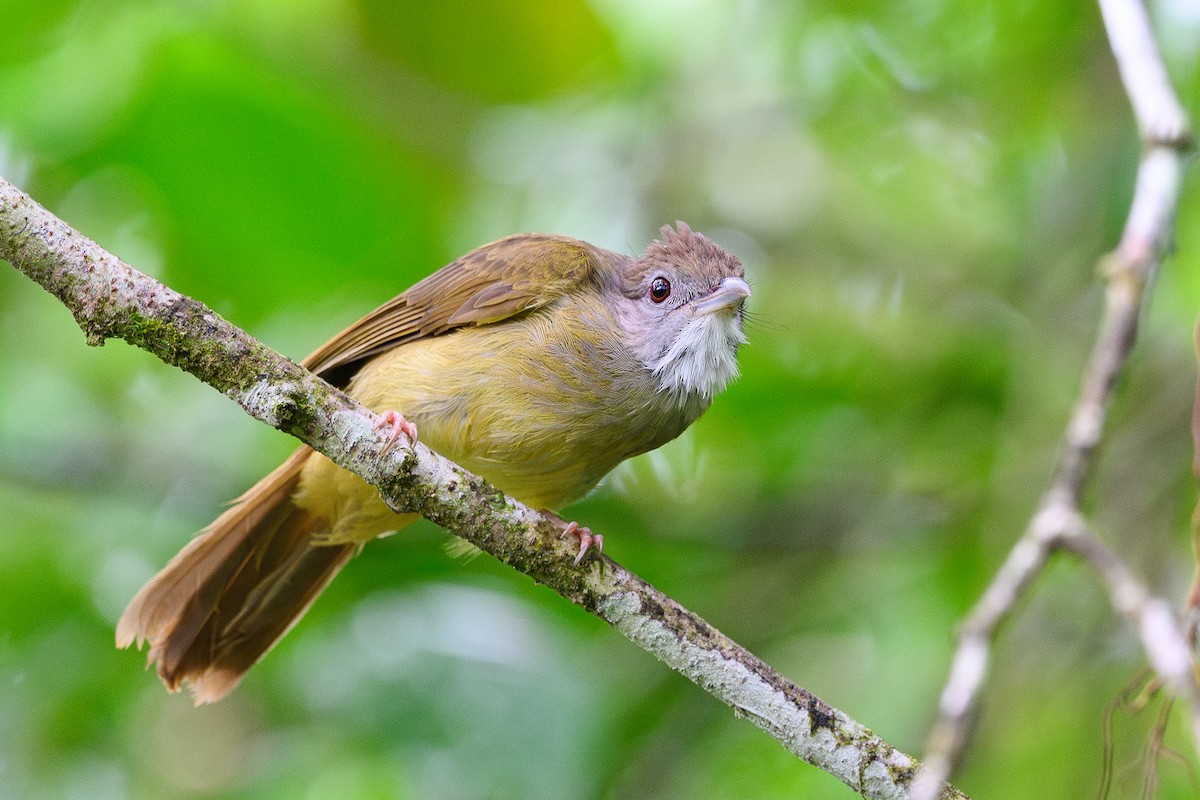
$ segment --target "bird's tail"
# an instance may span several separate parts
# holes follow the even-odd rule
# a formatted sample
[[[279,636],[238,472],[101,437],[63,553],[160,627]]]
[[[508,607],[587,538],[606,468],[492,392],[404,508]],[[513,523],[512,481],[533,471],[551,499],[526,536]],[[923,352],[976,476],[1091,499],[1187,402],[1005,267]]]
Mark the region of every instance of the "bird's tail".
[[[187,682],[198,705],[221,699],[235,687],[244,675],[297,621],[357,549],[355,544],[317,545],[312,536],[325,531],[326,521],[297,507],[292,500],[302,467],[314,451],[303,446],[278,468],[256,484],[200,534],[138,592],[119,620],[115,637],[119,647],[150,642],[148,663],[158,662],[158,674],[171,692]]]

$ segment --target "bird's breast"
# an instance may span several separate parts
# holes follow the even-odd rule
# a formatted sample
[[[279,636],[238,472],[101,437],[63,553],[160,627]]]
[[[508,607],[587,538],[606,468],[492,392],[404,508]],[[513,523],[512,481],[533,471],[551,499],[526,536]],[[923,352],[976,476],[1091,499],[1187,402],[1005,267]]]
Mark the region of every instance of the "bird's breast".
[[[502,490],[535,507],[557,509],[582,496],[622,460],[659,446],[682,432],[704,408],[682,408],[661,392],[659,379],[627,347],[611,314],[582,307],[578,302],[564,304],[498,324],[461,329],[449,334],[413,342],[381,355],[365,366],[349,387],[351,393],[371,408],[398,410],[416,423],[422,440],[438,452],[487,479]]]

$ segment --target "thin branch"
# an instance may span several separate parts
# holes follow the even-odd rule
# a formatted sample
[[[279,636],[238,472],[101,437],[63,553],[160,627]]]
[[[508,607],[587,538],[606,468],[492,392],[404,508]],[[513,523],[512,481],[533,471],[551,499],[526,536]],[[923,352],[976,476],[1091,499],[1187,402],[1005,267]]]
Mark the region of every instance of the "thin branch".
[[[1098,0],[1107,33],[1124,86],[1134,111],[1142,139],[1151,144],[1162,144],[1172,149],[1191,141],[1192,135],[1187,116],[1172,86],[1153,34],[1145,8],[1139,0]]]
[[[1183,629],[1167,601],[1152,597],[1131,572],[1084,524],[1080,511],[1081,496],[1091,470],[1114,389],[1136,337],[1144,294],[1169,246],[1187,156],[1193,143],[1188,120],[1170,85],[1143,6],[1136,0],[1099,0],[1116,61],[1145,145],[1127,221],[1118,247],[1102,261],[1107,282],[1105,309],[1049,487],[1025,530],[960,629],[959,642],[927,746],[925,768],[913,794],[927,800],[950,775],[966,743],[969,728],[986,681],[991,649],[997,630],[1046,565],[1053,552],[1064,548],[1081,557],[1106,587],[1115,610],[1135,624],[1150,663],[1162,681],[1188,702],[1195,744],[1200,749],[1200,696],[1192,672],[1192,658]]]
[[[293,435],[373,484],[392,509],[418,512],[590,611],[781,742],[792,754],[830,773],[867,798],[906,798],[919,764],[843,713],[790,681],[678,603],[605,556],[573,568],[573,549],[559,538],[556,527],[530,509],[423,446],[386,448],[373,412],[246,334],[198,302],[181,295],[133,269],[59,220],[15,187],[0,178],[0,255],[56,296],[71,310],[90,343],[99,345],[112,336],[122,338],[187,371],[236,400],[251,416]],[[941,788],[943,799],[966,797],[949,786]]]

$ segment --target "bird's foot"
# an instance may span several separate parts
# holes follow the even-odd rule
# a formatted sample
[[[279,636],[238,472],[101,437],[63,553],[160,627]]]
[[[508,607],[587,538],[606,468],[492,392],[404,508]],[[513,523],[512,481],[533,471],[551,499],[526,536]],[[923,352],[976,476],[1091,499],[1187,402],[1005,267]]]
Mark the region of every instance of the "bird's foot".
[[[409,421],[400,413],[392,410],[388,410],[381,413],[379,422],[374,426],[376,430],[388,430],[387,441],[382,454],[386,455],[402,434],[408,437],[412,444],[416,444],[418,437],[416,425]]]
[[[572,563],[576,565],[580,564],[588,551],[594,547],[596,553],[601,554],[603,546],[603,536],[599,534],[592,534],[589,528],[581,526],[575,521],[567,521],[552,512],[543,510],[543,514],[559,527],[561,531],[560,536],[564,538],[572,536],[577,537],[579,541],[579,550]]]
[[[579,550],[572,562],[575,565],[579,565],[589,550],[594,546],[597,555],[602,554],[603,544],[603,534],[592,534],[589,528],[580,526],[574,520],[567,524],[562,533],[563,537],[574,535],[579,539]]]

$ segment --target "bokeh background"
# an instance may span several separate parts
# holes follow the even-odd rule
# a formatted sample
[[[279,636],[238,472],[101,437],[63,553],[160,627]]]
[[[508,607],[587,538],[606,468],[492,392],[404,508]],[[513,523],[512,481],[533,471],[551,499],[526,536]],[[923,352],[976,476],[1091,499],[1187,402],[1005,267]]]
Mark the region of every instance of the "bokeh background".
[[[568,513],[607,535],[607,551],[810,689],[910,752],[920,752],[949,660],[953,630],[1024,526],[1046,481],[1102,304],[1095,261],[1118,240],[1140,146],[1093,3],[642,0],[491,0],[465,4],[339,0],[9,2],[4,3],[0,45],[0,173],[128,262],[208,304],[284,353],[299,359],[343,326],[465,250],[513,231],[552,231],[637,253],[662,224],[682,218],[740,254],[755,287],[742,378],[677,442],[626,465]],[[143,654],[112,649],[113,623],[137,588],[223,507],[294,447],[195,380],[118,341],[90,349],[63,307],[12,269],[1,268],[0,289],[0,796],[16,798],[846,798],[854,796],[592,618],[488,558],[450,559],[446,534],[428,523],[366,548],[293,632],[224,703],[197,710],[142,670]],[[1160,707],[1105,717],[1143,656],[1085,569],[1058,560],[1003,632],[973,745],[956,782],[977,797],[1082,797],[1099,789],[1105,740],[1113,742],[1115,798],[1138,793],[1147,762],[1142,752]],[[1088,502],[1096,525],[1156,591],[1179,599],[1190,580],[1192,325],[1200,299],[1200,198],[1192,175],[1178,221],[1178,254],[1165,267],[1117,402]],[[1191,0],[1150,3],[1174,81],[1194,117],[1200,85],[1200,12]],[[1195,796],[1195,758],[1159,759],[1158,797]],[[1194,753],[1173,719],[1166,744]]]

